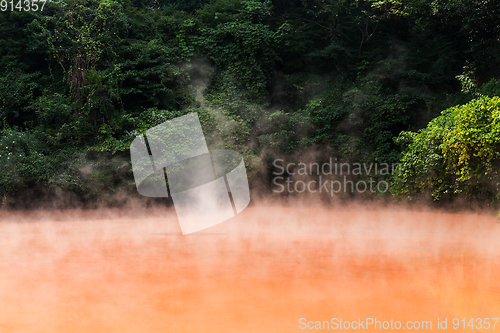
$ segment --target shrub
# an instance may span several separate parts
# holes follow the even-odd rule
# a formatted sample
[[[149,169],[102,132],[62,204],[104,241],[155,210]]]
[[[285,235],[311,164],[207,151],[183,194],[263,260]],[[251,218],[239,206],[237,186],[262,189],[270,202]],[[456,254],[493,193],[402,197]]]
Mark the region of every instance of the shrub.
[[[417,133],[411,132],[402,132],[396,140],[399,144],[408,144],[407,150],[402,156],[400,173],[395,177],[392,190],[395,196],[412,198],[419,193],[430,192],[435,201],[445,196],[451,198],[461,194],[468,199],[484,199],[496,203],[500,198],[498,168],[500,161],[500,97],[481,97],[463,105],[450,108],[442,112],[440,116],[432,120],[425,129],[421,130]]]

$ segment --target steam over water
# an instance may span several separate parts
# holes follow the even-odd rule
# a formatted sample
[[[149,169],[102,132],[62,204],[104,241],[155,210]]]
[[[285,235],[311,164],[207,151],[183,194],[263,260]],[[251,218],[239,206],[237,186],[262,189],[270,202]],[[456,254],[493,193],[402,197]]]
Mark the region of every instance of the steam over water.
[[[299,320],[329,322],[333,317],[349,321],[372,318],[382,321],[432,321],[432,331],[437,331],[437,320],[448,319],[448,330],[453,331],[452,319],[500,318],[500,226],[490,214],[452,214],[385,209],[379,210],[351,207],[341,210],[316,207],[300,207],[256,205],[224,223],[194,234],[182,236],[174,211],[165,209],[134,211],[117,210],[0,213],[0,333],[119,332],[303,332]],[[500,329],[498,322],[495,330],[475,329],[490,332]]]

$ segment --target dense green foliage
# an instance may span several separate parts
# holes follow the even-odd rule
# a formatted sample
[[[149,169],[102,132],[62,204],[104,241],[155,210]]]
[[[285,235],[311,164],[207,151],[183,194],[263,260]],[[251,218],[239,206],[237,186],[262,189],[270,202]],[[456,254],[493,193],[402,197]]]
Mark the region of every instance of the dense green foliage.
[[[97,202],[120,190],[134,192],[128,148],[134,137],[153,126],[187,113],[198,112],[210,147],[235,149],[244,155],[252,183],[266,178],[273,156],[297,155],[309,149],[332,154],[341,160],[355,162],[402,163],[402,174],[393,179],[392,193],[399,197],[412,198],[430,193],[436,199],[455,196],[499,202],[495,185],[499,147],[495,137],[498,100],[491,97],[500,95],[500,6],[493,0],[355,0],[132,0],[64,0],[47,4],[43,12],[0,12],[0,196],[12,203],[41,198],[53,198],[67,193],[77,201],[87,203]]]
[[[426,128],[421,130],[417,133],[411,132],[402,132],[396,141],[409,144],[408,151],[403,155],[400,173],[395,179],[394,192],[401,196],[413,198],[426,191],[430,192],[433,198],[439,201],[442,197],[451,198],[464,194],[467,198],[494,201],[500,199],[500,180],[498,172],[500,161],[500,97],[481,97],[461,106],[453,107],[443,111],[441,115],[430,122]]]

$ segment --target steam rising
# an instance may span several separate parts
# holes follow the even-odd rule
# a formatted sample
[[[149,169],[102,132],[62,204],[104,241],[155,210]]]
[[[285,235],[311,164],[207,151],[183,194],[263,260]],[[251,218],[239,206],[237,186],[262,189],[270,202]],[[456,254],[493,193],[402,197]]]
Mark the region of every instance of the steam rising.
[[[433,320],[438,318],[493,318],[500,313],[500,291],[497,287],[500,263],[500,226],[489,212],[444,213],[420,207],[380,206],[382,201],[346,204],[335,195],[328,206],[320,204],[323,198],[306,192],[293,200],[279,201],[254,185],[251,207],[241,210],[249,201],[246,191],[243,201],[234,200],[236,216],[220,224],[190,235],[182,235],[175,208],[149,204],[121,191],[122,208],[103,208],[92,210],[0,211],[0,332],[292,332],[299,331],[299,319],[327,321],[334,317],[349,320],[370,317],[382,320]],[[209,150],[230,146],[248,150],[255,142],[238,143],[224,141],[238,124],[224,116],[225,111],[208,105],[203,96],[209,83],[210,65],[194,61],[189,69],[196,100],[214,118],[219,133],[205,133]],[[294,156],[278,156],[270,145],[263,144],[256,158],[273,157],[295,162],[320,163],[336,153],[315,147]],[[222,190],[242,191],[234,185],[245,170],[238,164],[229,168],[237,172],[219,184]],[[268,116],[272,111],[259,109],[255,117],[257,126],[265,128],[284,115]],[[194,211],[195,219],[204,219],[207,211]],[[81,167],[82,174],[92,174],[92,167]],[[249,171],[248,151],[241,151]],[[315,180],[306,175],[297,180]],[[225,174],[229,170],[216,170],[216,174]],[[68,197],[61,193],[61,202]]]
[[[334,317],[346,320],[376,316],[380,320],[433,320],[457,317],[496,317],[500,309],[498,279],[500,229],[493,216],[485,213],[468,213],[456,214],[362,205],[331,209],[312,204],[293,203],[256,204],[230,220],[198,233],[182,237],[174,210],[156,207],[128,209],[14,212],[0,211],[0,326],[3,332],[235,332],[298,332],[299,319],[328,320]]]

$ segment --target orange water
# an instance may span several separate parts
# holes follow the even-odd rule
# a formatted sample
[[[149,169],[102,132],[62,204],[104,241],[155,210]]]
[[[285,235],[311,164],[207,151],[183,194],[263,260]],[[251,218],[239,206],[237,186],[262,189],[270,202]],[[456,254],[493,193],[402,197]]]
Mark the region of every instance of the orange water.
[[[138,332],[303,332],[299,321],[329,321],[333,318],[351,321],[369,318],[385,321],[432,321],[432,331],[437,331],[437,320],[447,318],[449,331],[472,331],[470,327],[453,330],[452,319],[491,318],[500,318],[500,226],[492,216],[477,214],[449,214],[388,209],[380,210],[349,209],[337,210],[312,207],[276,207],[259,205],[247,209],[235,218],[198,233],[182,236],[173,210],[157,210],[140,212],[107,210],[84,213],[76,211],[62,212],[0,213],[0,332],[75,332]],[[500,322],[495,329],[473,331],[500,331]]]

